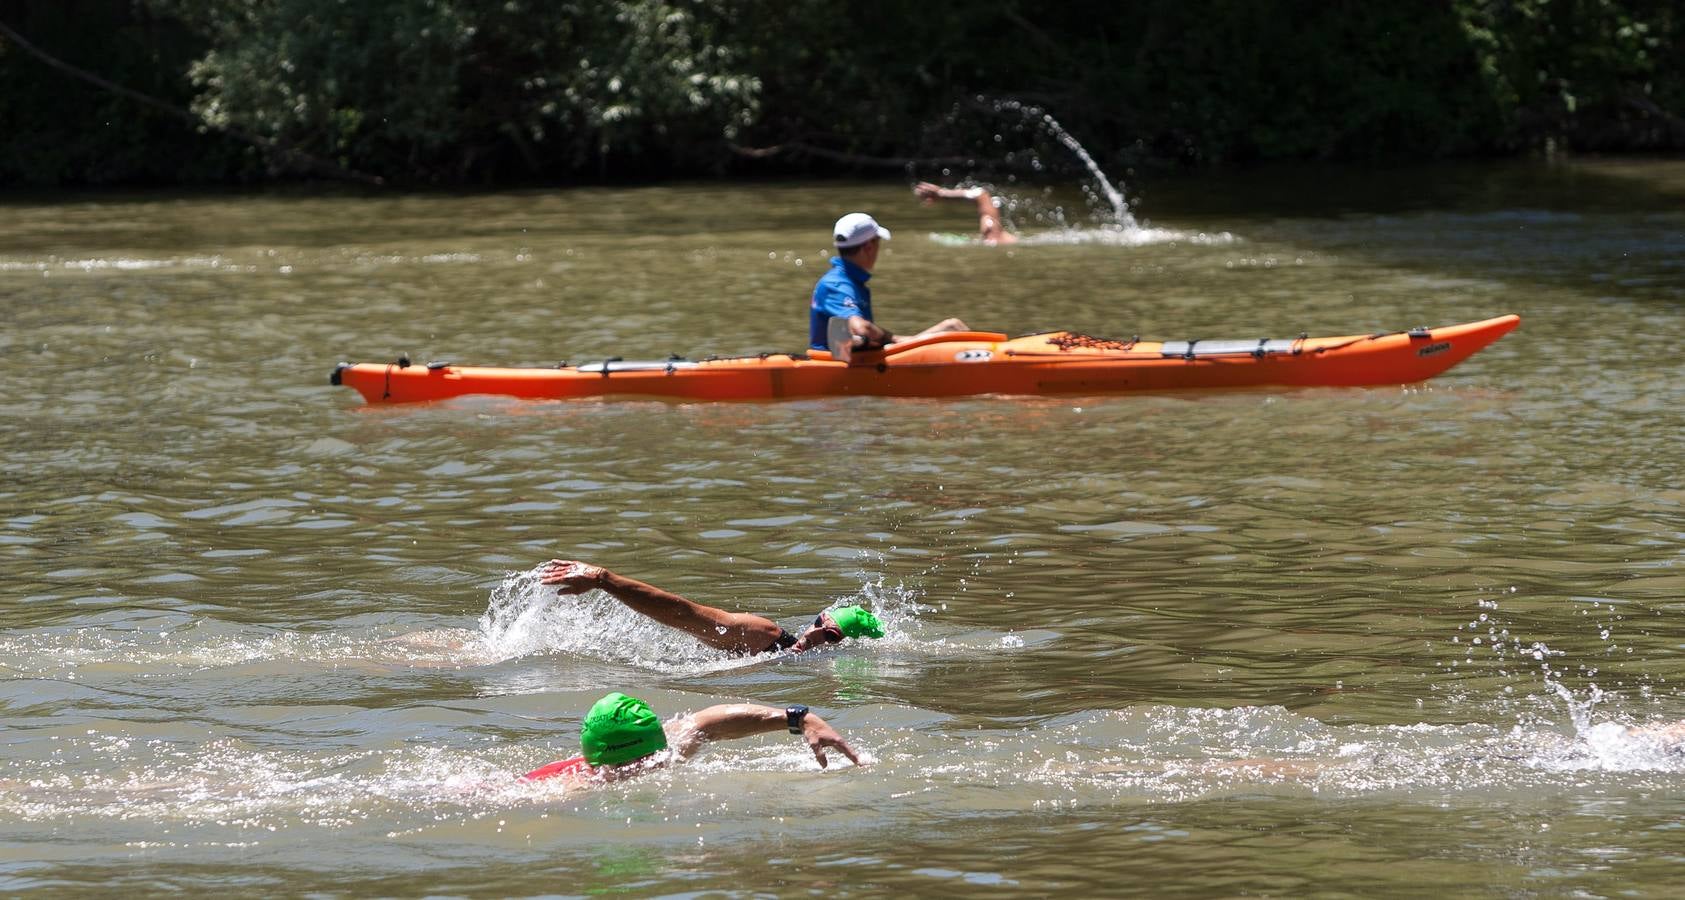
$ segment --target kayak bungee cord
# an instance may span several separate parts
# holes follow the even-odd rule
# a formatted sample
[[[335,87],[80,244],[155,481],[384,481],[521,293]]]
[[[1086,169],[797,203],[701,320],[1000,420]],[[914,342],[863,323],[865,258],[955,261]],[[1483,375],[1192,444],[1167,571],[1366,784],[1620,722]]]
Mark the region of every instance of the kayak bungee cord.
[[[1141,339],[1138,334],[1125,341],[1075,332],[1067,332],[1048,339],[1048,343],[1065,350],[1077,348],[1129,352]]]

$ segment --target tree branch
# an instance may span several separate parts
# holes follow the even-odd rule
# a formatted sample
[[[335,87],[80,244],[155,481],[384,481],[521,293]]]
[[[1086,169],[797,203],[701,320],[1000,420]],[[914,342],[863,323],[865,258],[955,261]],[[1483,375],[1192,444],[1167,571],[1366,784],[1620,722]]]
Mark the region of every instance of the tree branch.
[[[886,168],[904,168],[911,165],[964,165],[972,161],[974,157],[951,156],[947,157],[882,157],[842,152],[828,149],[799,141],[790,141],[768,147],[752,148],[728,142],[730,149],[739,156],[754,159],[764,159],[784,155],[798,156],[805,155],[852,165]]]
[[[330,177],[374,185],[384,185],[382,178],[353,170],[286,146],[275,139],[254,134],[232,126],[214,126],[190,111],[110,81],[98,75],[62,61],[34,45],[4,22],[0,20],[0,33],[21,49],[50,67],[102,89],[184,121],[196,128],[211,130],[245,142],[289,162],[300,164],[303,169]]]
[[[1006,10],[1001,13],[1006,20],[1019,28],[1045,49],[1051,52],[1062,55],[1067,51],[1044,31],[1013,10]]]

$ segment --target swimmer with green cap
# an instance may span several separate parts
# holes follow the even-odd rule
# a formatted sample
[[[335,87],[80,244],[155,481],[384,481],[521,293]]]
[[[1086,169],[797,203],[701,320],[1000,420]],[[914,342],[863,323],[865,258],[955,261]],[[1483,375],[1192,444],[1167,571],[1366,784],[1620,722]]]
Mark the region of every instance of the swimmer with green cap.
[[[617,692],[608,694],[594,704],[582,721],[580,737],[582,756],[545,765],[521,777],[533,782],[561,776],[600,776],[613,781],[661,767],[669,762],[689,758],[710,741],[738,738],[782,730],[802,736],[822,768],[828,767],[827,748],[839,751],[858,767],[861,763],[858,755],[836,731],[817,714],[800,705],[781,709],[753,704],[720,704],[680,717],[664,726],[646,701]]]
[[[823,611],[798,634],[793,634],[768,618],[754,614],[734,613],[694,602],[683,597],[597,566],[577,561],[554,559],[545,565],[539,578],[543,584],[556,586],[561,594],[579,594],[593,589],[604,591],[635,611],[685,633],[716,649],[742,654],[798,652],[849,638],[881,638],[885,635],[880,621],[862,606],[847,606]]]
[[[645,758],[667,748],[668,742],[660,720],[645,701],[619,693],[611,693],[595,703],[582,721],[580,739],[584,758],[592,766],[621,765]]]

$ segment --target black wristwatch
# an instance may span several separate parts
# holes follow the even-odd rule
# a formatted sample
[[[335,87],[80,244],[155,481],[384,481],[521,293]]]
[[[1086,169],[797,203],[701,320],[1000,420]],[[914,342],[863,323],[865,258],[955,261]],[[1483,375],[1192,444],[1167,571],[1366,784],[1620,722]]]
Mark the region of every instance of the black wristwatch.
[[[803,722],[809,711],[807,706],[798,704],[786,708],[785,712],[787,725],[789,732],[798,735],[803,734]]]

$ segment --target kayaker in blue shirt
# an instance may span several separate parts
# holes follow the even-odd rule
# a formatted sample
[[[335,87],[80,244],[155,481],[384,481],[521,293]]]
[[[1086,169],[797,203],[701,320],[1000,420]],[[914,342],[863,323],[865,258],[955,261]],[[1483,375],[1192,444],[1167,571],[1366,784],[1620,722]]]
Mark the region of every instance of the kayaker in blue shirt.
[[[890,231],[877,223],[870,215],[856,212],[840,217],[832,231],[838,255],[830,260],[831,268],[817,281],[810,305],[810,348],[820,350],[838,350],[830,346],[829,334],[833,317],[847,323],[846,333],[838,328],[839,341],[848,338],[849,346],[840,348],[845,356],[849,349],[874,349],[939,333],[971,330],[961,319],[949,318],[914,335],[898,337],[875,323],[871,303],[871,292],[866,284],[878,259],[881,241],[890,239]]]

